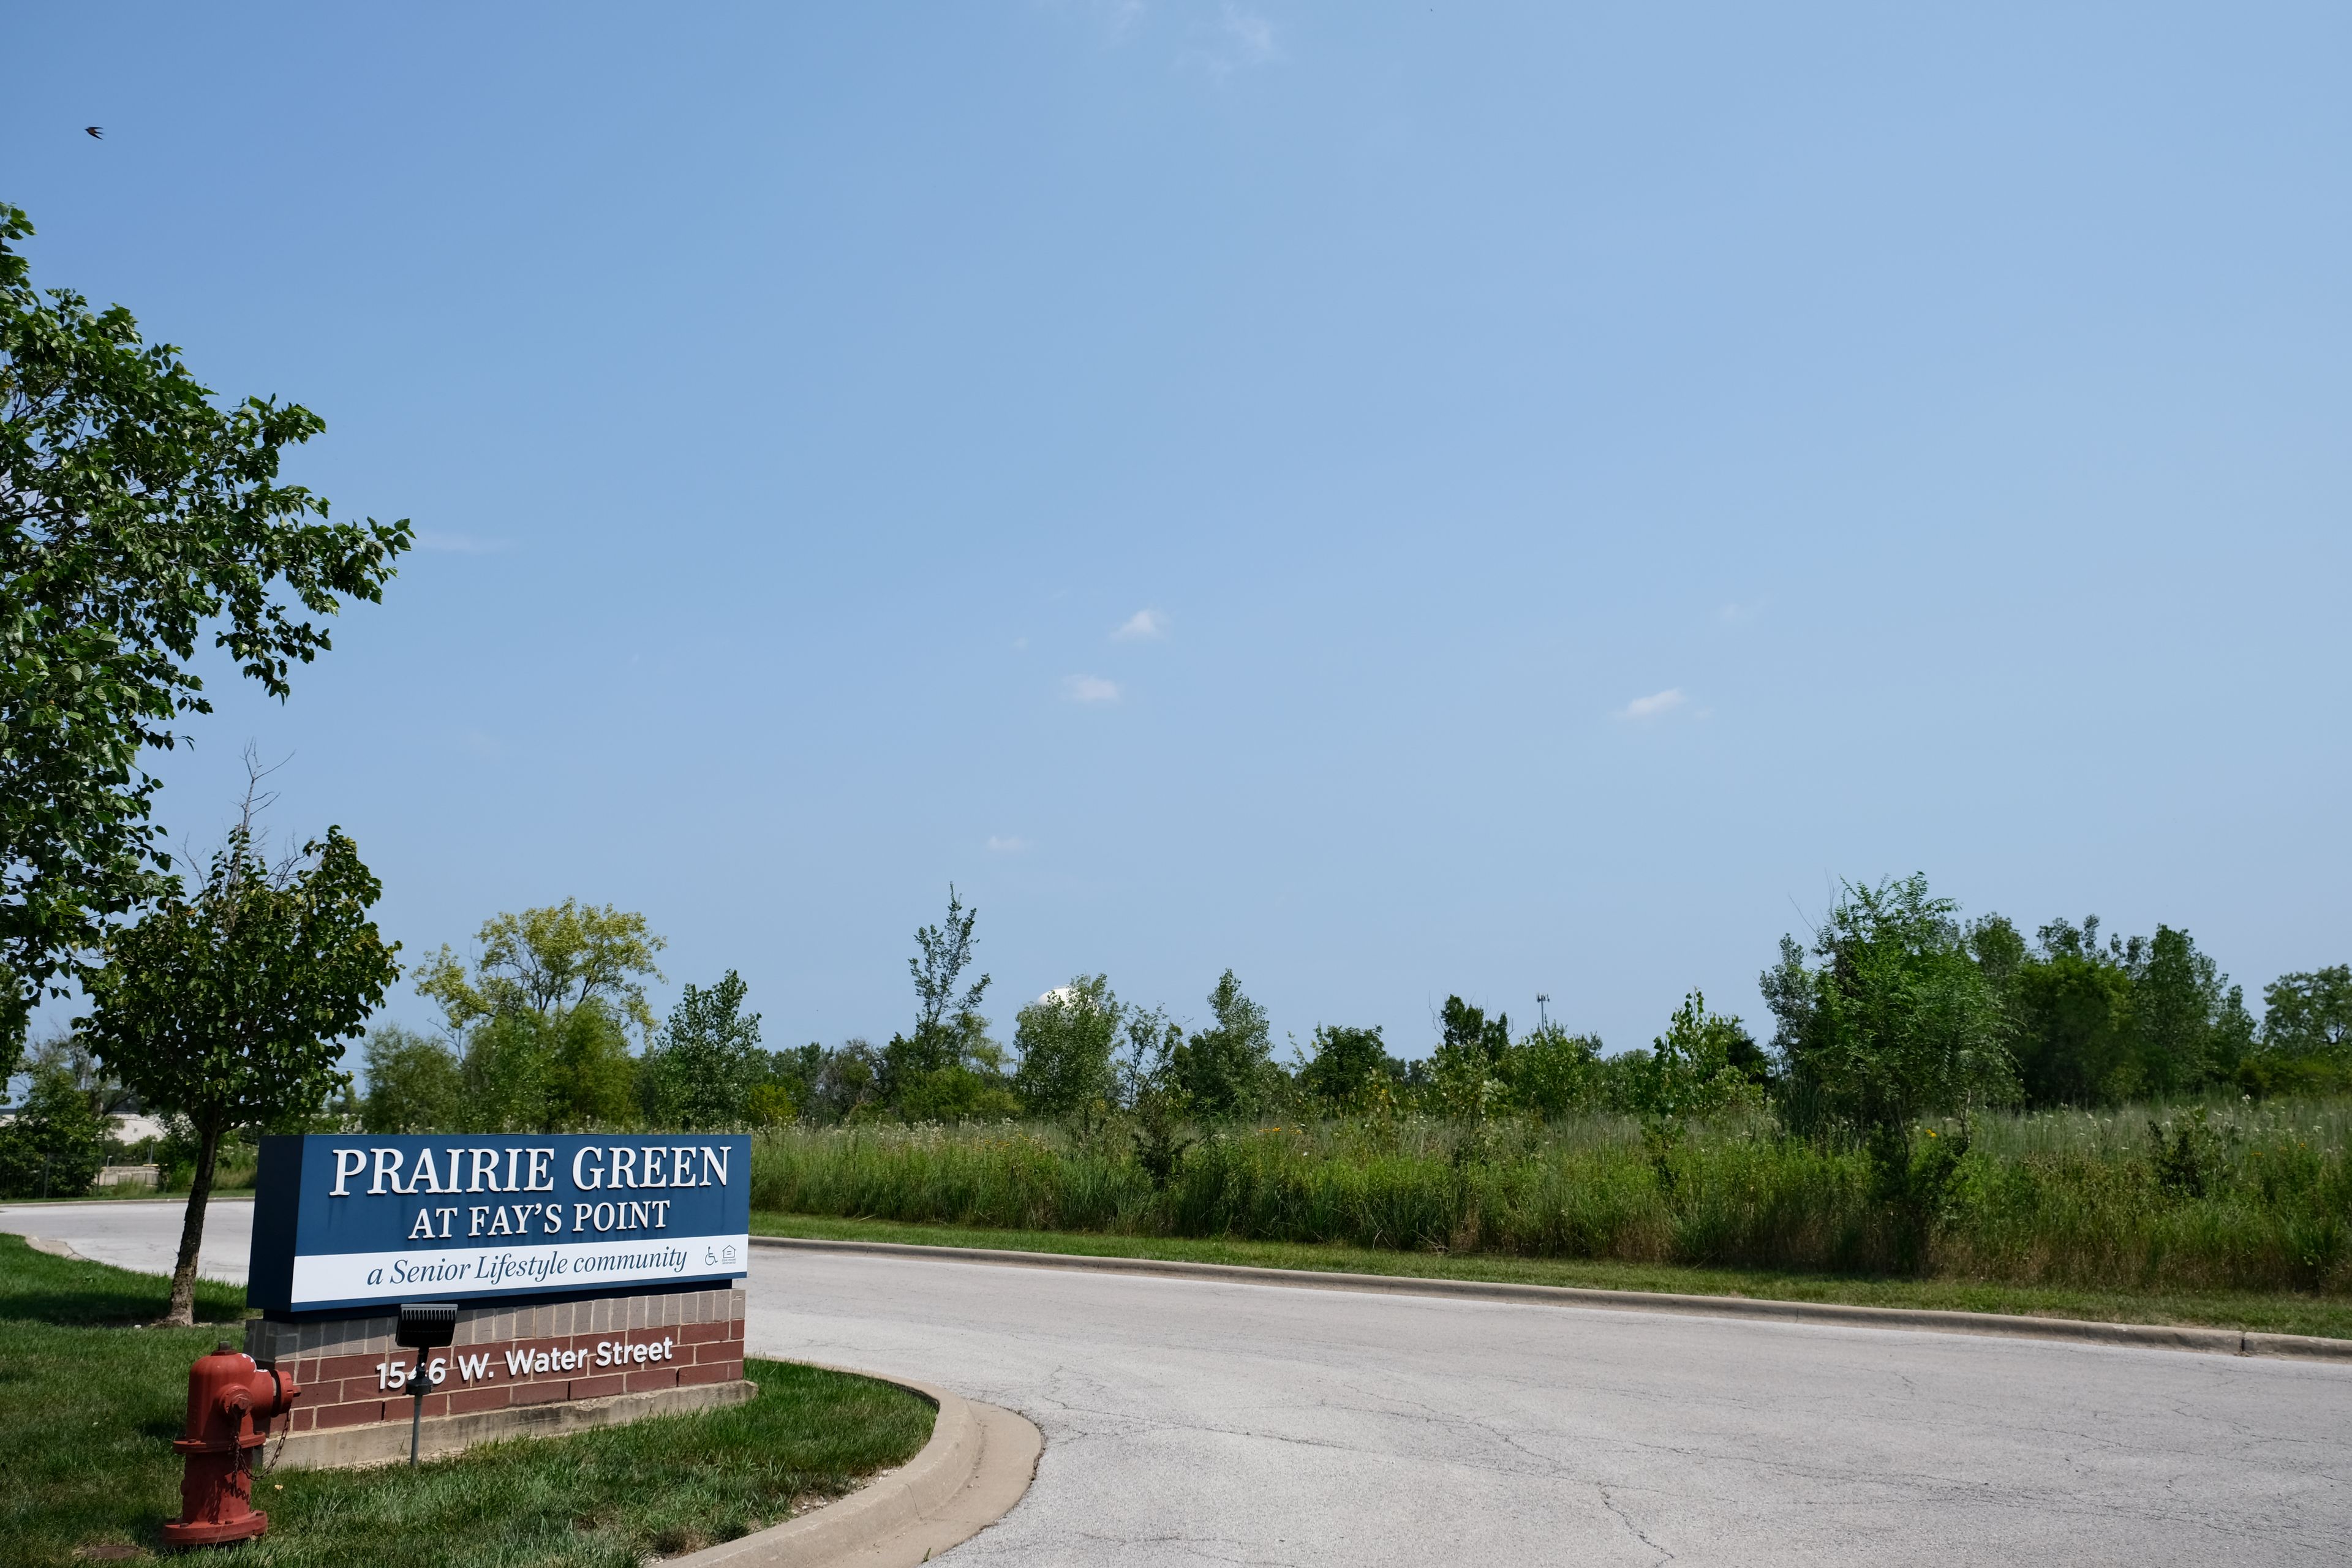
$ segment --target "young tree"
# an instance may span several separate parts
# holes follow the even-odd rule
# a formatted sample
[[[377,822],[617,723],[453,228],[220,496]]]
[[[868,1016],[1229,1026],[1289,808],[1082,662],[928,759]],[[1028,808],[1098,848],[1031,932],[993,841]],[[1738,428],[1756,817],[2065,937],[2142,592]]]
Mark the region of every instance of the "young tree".
[[[1930,896],[1924,875],[1862,889],[1850,884],[1815,936],[1816,967],[1793,938],[1782,938],[1780,964],[1763,973],[1759,984],[1779,1022],[1773,1047],[1782,1065],[1783,1107],[1801,1131],[1848,1131],[1887,1138],[1921,1115],[2005,1100],[2012,1094],[2014,1080],[2006,1047],[2007,1020],[1999,999],[1974,960],[1952,901]]]
[[[1606,1099],[1605,1075],[1601,1064],[1601,1041],[1596,1035],[1570,1035],[1562,1025],[1548,1020],[1512,1047],[1502,1064],[1502,1078],[1510,1105],[1549,1120],[1589,1109]]]
[[[2265,1014],[2262,1027],[2263,1048],[2289,1058],[2329,1058],[2352,1061],[2352,966],[2336,965],[2311,972],[2284,974],[2264,988]]]
[[[1312,1056],[1299,1067],[1296,1075],[1297,1085],[1333,1115],[1359,1110],[1379,1086],[1402,1080],[1402,1065],[1387,1053],[1381,1026],[1318,1026],[1311,1037]]]
[[[370,1030],[362,1051],[367,1089],[360,1113],[362,1130],[379,1133],[415,1133],[457,1131],[466,1127],[465,1092],[459,1060],[446,1043],[392,1023]]]
[[[1013,1087],[1031,1114],[1055,1119],[1075,1118],[1090,1126],[1118,1097],[1114,1054],[1123,1011],[1103,974],[1078,976],[1019,1010],[1013,1043],[1019,1058]]]
[[[629,1125],[637,1108],[636,1061],[629,1053],[628,1025],[649,1038],[655,1025],[642,981],[662,978],[653,956],[667,945],[641,914],[566,900],[562,904],[494,916],[478,931],[479,954],[470,973],[446,944],[422,969],[416,989],[440,1004],[451,1036],[463,1040],[467,1129],[552,1131]]]
[[[1689,992],[1664,1035],[1655,1039],[1634,1084],[1634,1107],[1646,1115],[1673,1118],[1704,1117],[1725,1108],[1753,1082],[1743,1069],[1745,1052],[1755,1050],[1752,1039],[1738,1016],[1709,1013],[1701,991]]]
[[[195,665],[203,632],[245,676],[283,699],[291,668],[331,647],[322,618],[347,600],[374,602],[413,539],[408,523],[330,523],[326,500],[278,480],[282,453],[325,428],[308,408],[254,397],[223,409],[168,345],[143,342],[133,317],[119,305],[96,313],[72,291],[37,292],[17,244],[34,233],[23,211],[0,203],[0,1070],[14,1072],[32,1005],[87,973],[108,932],[142,903],[178,892],[150,813],[158,782],[142,765],[147,749],[174,746],[173,721],[211,709]]]
[[[101,1060],[153,1109],[186,1115],[199,1142],[165,1321],[190,1324],[198,1250],[220,1142],[232,1127],[314,1115],[350,1080],[338,1067],[345,1047],[398,973],[397,944],[384,944],[368,913],[382,889],[338,827],[305,846],[300,857],[274,868],[264,862],[252,832],[250,794],[246,813],[195,897],[163,899],[142,920],[110,938],[107,963],[88,979],[93,1012],[79,1023]]]
[[[453,1032],[481,1019],[506,1013],[529,1013],[550,1024],[582,1007],[598,1005],[635,1025],[649,1039],[656,1027],[642,978],[662,979],[654,956],[667,946],[665,939],[651,932],[645,916],[608,905],[599,909],[569,898],[561,905],[501,914],[485,922],[477,936],[481,950],[472,975],[446,945],[420,969],[416,990],[440,1003]]]
[[[916,936],[919,953],[908,963],[919,997],[919,1016],[911,1036],[894,1036],[881,1055],[878,1088],[882,1101],[908,1120],[953,1121],[1014,1115],[1019,1104],[1003,1080],[1003,1050],[987,1034],[989,1022],[978,1010],[991,977],[984,973],[967,986],[961,979],[971,964],[977,910],[965,910],[952,885],[945,925],[919,927]]]
[[[110,1131],[106,1119],[90,1104],[90,1097],[68,1068],[51,1060],[35,1067],[25,1101],[0,1129],[0,1197],[76,1196],[86,1191],[105,1162]]]
[[[770,1077],[770,1058],[760,1047],[760,1015],[741,1013],[746,986],[732,969],[708,991],[688,984],[654,1048],[649,1051],[639,1072],[649,1125],[694,1131],[738,1128],[748,1124],[752,1091]]]
[[[1217,1023],[1212,1028],[1196,1031],[1172,1048],[1170,1064],[1171,1080],[1192,1112],[1208,1121],[1240,1119],[1255,1113],[1270,1099],[1279,1069],[1272,1061],[1268,1018],[1265,1010],[1244,994],[1232,969],[1224,972],[1207,1000]]]

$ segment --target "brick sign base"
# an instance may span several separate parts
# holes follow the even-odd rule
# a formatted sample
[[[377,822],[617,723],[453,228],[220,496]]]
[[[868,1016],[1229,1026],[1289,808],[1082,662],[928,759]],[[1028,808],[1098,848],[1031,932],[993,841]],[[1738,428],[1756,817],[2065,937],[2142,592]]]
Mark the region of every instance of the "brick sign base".
[[[744,1381],[744,1295],[722,1287],[585,1299],[557,1303],[461,1307],[452,1346],[425,1355],[435,1386],[423,1401],[425,1423],[441,1436],[427,1447],[437,1452],[527,1431],[551,1432],[737,1401],[752,1392]],[[395,1346],[396,1313],[296,1321],[247,1321],[247,1353],[288,1368],[301,1387],[281,1456],[275,1433],[269,1451],[291,1466],[365,1462],[382,1444],[373,1433],[351,1432],[352,1440],[320,1441],[333,1432],[397,1425],[398,1457],[404,1458],[413,1399],[399,1391],[417,1353]]]

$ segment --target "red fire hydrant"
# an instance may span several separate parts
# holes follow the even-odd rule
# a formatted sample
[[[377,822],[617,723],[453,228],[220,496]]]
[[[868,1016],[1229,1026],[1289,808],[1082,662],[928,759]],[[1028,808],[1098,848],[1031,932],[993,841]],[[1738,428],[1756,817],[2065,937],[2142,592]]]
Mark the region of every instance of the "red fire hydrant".
[[[289,1411],[300,1390],[290,1374],[259,1365],[222,1341],[214,1352],[196,1360],[190,1372],[186,1435],[172,1446],[184,1455],[182,1519],[161,1527],[165,1542],[175,1547],[228,1542],[262,1535],[268,1527],[267,1514],[252,1510],[250,1455],[265,1443],[271,1422]]]

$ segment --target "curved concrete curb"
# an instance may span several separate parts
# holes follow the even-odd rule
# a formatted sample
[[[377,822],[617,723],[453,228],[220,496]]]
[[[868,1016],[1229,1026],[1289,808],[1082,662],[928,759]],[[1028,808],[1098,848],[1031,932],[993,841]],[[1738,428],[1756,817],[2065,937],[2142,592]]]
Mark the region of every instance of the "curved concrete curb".
[[[1881,1307],[1309,1270],[1082,1255],[753,1236],[753,1247],[1170,1277],[1265,1286],[1453,1297],[1545,1305],[1762,1319],[1809,1323],[2053,1340],[2121,1346],[2352,1363],[2352,1341],[2189,1326],[2113,1324],[2074,1320],[1949,1310]]]
[[[1016,1412],[966,1400],[941,1388],[855,1369],[835,1368],[908,1390],[932,1404],[938,1412],[931,1438],[907,1465],[883,1473],[857,1491],[783,1523],[667,1562],[700,1568],[811,1568],[853,1563],[863,1568],[913,1568],[978,1533],[1008,1513],[1026,1492],[1043,1449],[1042,1433]]]

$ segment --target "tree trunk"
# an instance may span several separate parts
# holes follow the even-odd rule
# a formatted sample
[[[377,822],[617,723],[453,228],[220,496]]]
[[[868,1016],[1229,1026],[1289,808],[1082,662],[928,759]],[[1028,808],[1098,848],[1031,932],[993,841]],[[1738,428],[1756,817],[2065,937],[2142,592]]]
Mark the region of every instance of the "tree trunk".
[[[194,1299],[200,1247],[209,1197],[213,1184],[222,1129],[216,1123],[207,1123],[200,1129],[199,1149],[192,1180],[176,1263],[172,1279],[169,1303],[162,1322],[167,1325],[192,1326],[194,1322]]]

